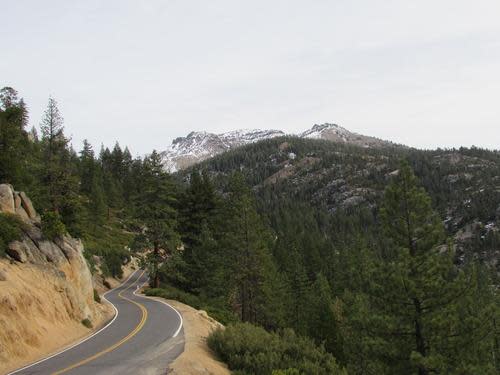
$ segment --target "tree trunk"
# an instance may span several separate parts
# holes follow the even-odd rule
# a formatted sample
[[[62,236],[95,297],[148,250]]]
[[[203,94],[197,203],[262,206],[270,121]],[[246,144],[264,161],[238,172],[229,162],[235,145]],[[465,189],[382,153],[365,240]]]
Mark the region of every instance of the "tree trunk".
[[[416,316],[414,322],[415,332],[415,336],[417,352],[423,357],[427,357],[427,350],[424,337],[423,336],[421,319],[422,311],[421,305],[420,301],[416,298],[414,298],[413,301],[415,308]],[[427,369],[419,366],[418,371],[419,375],[427,375],[428,373]]]
[[[156,241],[154,244],[154,248],[153,267],[154,272],[153,279],[153,288],[159,288],[160,284],[159,275],[159,264],[158,260],[159,256],[159,245]]]

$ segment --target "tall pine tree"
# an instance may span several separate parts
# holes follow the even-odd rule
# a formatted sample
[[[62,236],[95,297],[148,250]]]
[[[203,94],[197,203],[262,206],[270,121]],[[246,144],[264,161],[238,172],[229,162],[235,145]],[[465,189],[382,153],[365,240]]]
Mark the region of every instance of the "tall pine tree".
[[[152,250],[147,259],[147,263],[152,279],[152,287],[159,287],[159,269],[162,263],[166,260],[168,256],[178,245],[178,235],[175,230],[176,226],[176,218],[177,214],[174,208],[176,201],[174,186],[168,173],[164,171],[160,155],[155,151],[144,160],[142,179],[142,190],[135,198],[135,204],[136,216],[143,225],[143,232],[142,234],[146,241],[146,245]]]
[[[475,356],[474,363],[460,360],[466,353],[476,348],[471,331],[478,328],[463,326],[477,321],[464,307],[477,289],[467,274],[454,265],[451,247],[446,245],[443,224],[432,208],[430,198],[420,186],[408,163],[402,163],[398,175],[386,190],[381,215],[385,235],[388,241],[386,250],[371,263],[365,295],[353,296],[356,307],[348,316],[359,330],[361,348],[370,352],[370,356],[360,356],[372,364],[358,364],[357,372],[367,373],[382,372],[394,374],[403,373],[425,375],[433,373],[470,373],[471,367],[485,374],[491,366],[490,355],[485,351]],[[487,321],[482,324],[489,324],[492,318]]]

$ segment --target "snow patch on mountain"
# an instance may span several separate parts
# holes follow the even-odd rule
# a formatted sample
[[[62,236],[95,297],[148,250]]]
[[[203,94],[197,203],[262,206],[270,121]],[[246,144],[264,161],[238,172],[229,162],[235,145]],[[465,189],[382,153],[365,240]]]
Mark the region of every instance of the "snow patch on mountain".
[[[336,124],[332,124],[327,123],[323,124],[315,124],[312,128],[303,132],[298,136],[305,138],[320,139],[324,138],[324,132],[328,131],[335,133],[338,137],[344,141],[347,141],[347,136],[353,133]]]
[[[180,137],[175,139],[167,150],[161,153],[165,168],[172,173],[231,149],[237,147],[267,139],[285,135],[283,131],[275,130],[241,129],[219,134],[210,133],[203,131],[190,133],[185,137]]]
[[[172,173],[185,168],[236,147],[238,147],[263,140],[286,135],[283,131],[275,130],[242,129],[219,134],[210,133],[203,131],[191,132],[185,137],[180,137],[175,139],[167,150],[161,153],[166,170]],[[375,138],[366,136],[351,132],[336,124],[327,123],[323,124],[316,124],[310,129],[296,135],[303,138],[322,139],[336,142],[353,144],[363,147],[381,147],[394,145],[392,143]]]

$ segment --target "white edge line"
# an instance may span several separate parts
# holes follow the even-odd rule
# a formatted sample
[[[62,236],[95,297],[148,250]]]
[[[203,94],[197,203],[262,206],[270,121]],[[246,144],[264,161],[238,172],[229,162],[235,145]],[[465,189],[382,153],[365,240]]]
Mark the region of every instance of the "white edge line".
[[[128,278],[115,288],[109,290],[102,295],[102,298],[112,306],[115,311],[115,315],[111,321],[99,330],[96,332],[76,343],[58,352],[26,366],[8,373],[7,375],[11,375],[27,369],[46,361],[74,348],[89,340],[103,331],[111,325],[115,321],[119,314],[118,310],[115,305],[105,298],[106,294],[118,288],[128,282],[133,275],[139,271],[138,269],[131,274],[130,274]]]
[[[176,309],[166,302],[160,299],[140,294],[138,296],[137,291],[141,289],[146,283],[147,281],[140,286],[138,285],[136,289],[133,293],[135,296],[144,298],[152,300],[163,304],[167,306],[175,312],[178,316],[180,320],[180,323],[178,328],[172,337],[173,338],[175,338],[179,333],[182,328],[183,324],[183,320],[182,316],[177,309]]]

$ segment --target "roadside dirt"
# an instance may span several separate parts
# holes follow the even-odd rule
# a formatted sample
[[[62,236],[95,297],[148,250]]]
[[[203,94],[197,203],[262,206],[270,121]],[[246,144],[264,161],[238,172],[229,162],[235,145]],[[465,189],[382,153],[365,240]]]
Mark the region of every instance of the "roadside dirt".
[[[180,312],[183,318],[183,325],[185,341],[185,345],[184,352],[172,363],[167,371],[168,374],[181,375],[229,375],[230,372],[225,364],[217,360],[214,354],[207,346],[206,339],[211,332],[222,325],[207,315],[205,311],[195,309],[189,306],[173,300],[165,300],[172,306]]]

